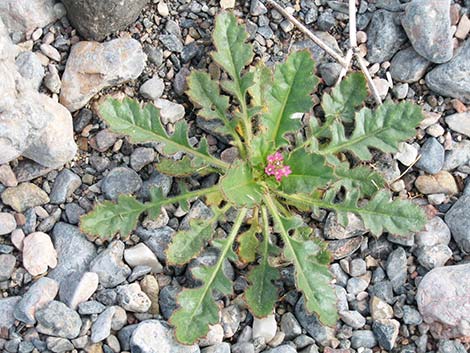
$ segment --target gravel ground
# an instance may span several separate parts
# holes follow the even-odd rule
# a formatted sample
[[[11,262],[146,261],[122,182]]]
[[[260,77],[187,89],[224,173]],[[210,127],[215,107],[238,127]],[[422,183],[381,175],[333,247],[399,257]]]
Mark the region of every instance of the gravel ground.
[[[75,28],[90,27],[85,16],[86,6],[67,15],[67,8],[53,0],[32,0],[34,11],[21,11],[21,2],[7,0],[0,8],[0,15],[18,52],[13,54],[0,25],[0,73],[16,72],[30,89],[20,95],[0,85],[0,93],[12,94],[12,101],[0,100],[0,150],[0,215],[0,352],[248,353],[257,352],[286,353],[419,352],[462,353],[470,351],[470,216],[470,189],[466,180],[470,169],[470,38],[469,1],[358,0],[358,42],[382,98],[413,101],[422,107],[425,117],[414,139],[402,144],[399,153],[392,155],[377,154],[370,165],[383,173],[397,197],[411,197],[425,208],[430,220],[423,231],[404,238],[387,233],[378,239],[370,238],[360,222],[352,218],[346,229],[337,224],[335,214],[324,212],[319,216],[306,214],[305,220],[328,242],[335,256],[330,270],[334,274],[340,320],[335,328],[325,327],[305,311],[301,295],[295,290],[292,266],[282,268],[282,277],[276,284],[282,296],[273,315],[256,320],[241,303],[247,269],[230,262],[225,272],[234,279],[234,296],[220,299],[221,319],[206,339],[191,347],[177,344],[166,322],[175,308],[175,294],[195,282],[187,268],[215,260],[211,248],[184,268],[167,267],[164,250],[176,230],[184,228],[192,218],[209,218],[212,212],[200,199],[193,202],[188,213],[176,206],[167,207],[157,220],[144,219],[130,237],[109,242],[85,237],[78,228],[79,217],[92,209],[95,201],[113,200],[121,193],[133,193],[143,200],[148,199],[150,186],[160,186],[167,195],[177,192],[177,180],[157,173],[153,164],[160,158],[160,148],[157,144],[131,145],[126,138],[110,132],[96,114],[96,104],[103,95],[129,96],[157,104],[169,132],[181,118],[190,122],[190,138],[195,142],[206,135],[212,153],[230,161],[234,154],[224,138],[211,133],[211,126],[196,116],[184,92],[186,77],[192,69],[208,70],[213,77],[220,77],[220,70],[210,61],[211,39],[215,14],[236,1],[200,1],[176,0],[130,1],[130,8],[140,16],[126,28],[116,31],[112,26],[117,19],[105,16],[99,29],[111,28],[112,34],[94,33],[99,42],[85,43]],[[235,2],[234,13],[245,22],[258,59],[270,65],[283,60],[290,50],[308,48],[314,56],[322,82],[313,98],[316,105],[312,113],[318,116],[321,93],[329,91],[341,68],[276,12],[257,0]],[[348,46],[347,3],[342,1],[308,0],[278,1],[331,46],[345,52]],[[33,107],[20,124],[5,106],[13,102]],[[213,186],[216,175],[183,179],[189,188]],[[36,99],[50,96],[51,110]],[[216,233],[223,235],[230,224],[219,224]],[[10,120],[15,129],[5,128]]]

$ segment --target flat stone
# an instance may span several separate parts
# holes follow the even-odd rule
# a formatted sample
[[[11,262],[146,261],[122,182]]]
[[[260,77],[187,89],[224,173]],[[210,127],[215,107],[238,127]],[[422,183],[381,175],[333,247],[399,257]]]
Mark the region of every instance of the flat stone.
[[[452,236],[458,245],[461,250],[466,253],[470,253],[470,195],[462,195],[458,200],[445,215],[445,221],[451,232]]]
[[[60,285],[59,296],[61,301],[68,305],[71,309],[75,310],[80,303],[85,302],[94,294],[98,287],[99,278],[97,274],[92,272],[76,272],[70,274],[64,279]]]
[[[439,172],[442,168],[444,163],[444,159],[445,151],[443,146],[434,138],[428,138],[421,148],[420,151],[421,158],[415,163],[416,167],[430,174],[435,174]]]
[[[35,314],[37,310],[43,307],[55,298],[59,289],[59,284],[51,278],[46,277],[42,277],[32,284],[30,288],[26,292],[16,306],[14,313],[16,319],[27,324],[36,324]]]
[[[467,353],[467,351],[464,345],[458,341],[456,340],[450,340],[442,339],[444,340],[439,340],[438,347],[438,353]]]
[[[149,298],[141,289],[140,285],[137,283],[131,283],[133,284],[119,286],[117,289],[118,299],[119,305],[127,311],[133,312],[137,312],[142,313],[147,312],[151,305],[151,302]]]
[[[11,297],[0,299],[0,328],[10,329],[14,325],[15,321],[14,312],[15,308],[21,297],[17,296],[13,296],[15,297]]]
[[[62,88],[60,96],[60,102],[68,109],[73,112],[85,106],[91,98],[103,88],[120,84],[136,78],[140,75],[145,66],[146,57],[139,42],[130,38],[120,38],[103,43],[91,42],[80,42],[74,45],[71,50],[62,79]]]
[[[80,177],[68,169],[64,169],[59,173],[54,182],[50,195],[50,202],[54,204],[58,204],[65,203],[66,199],[71,196],[76,189],[82,184]]]
[[[19,212],[23,212],[30,208],[48,203],[49,201],[49,197],[44,191],[34,184],[30,183],[22,183],[17,186],[8,188],[1,194],[2,202],[6,205],[12,207],[15,211]]]
[[[163,93],[165,87],[164,83],[162,79],[158,77],[154,77],[150,79],[143,83],[139,90],[140,94],[145,98],[153,100],[160,98]]]
[[[363,240],[362,235],[357,237],[337,240],[327,241],[329,250],[333,256],[334,259],[337,260],[344,258],[352,254],[358,250],[361,245]]]
[[[122,260],[125,247],[123,241],[117,240],[109,244],[108,248],[97,255],[95,259],[90,263],[89,270],[98,274],[100,283],[103,287],[108,288],[115,287],[121,283],[124,282],[131,272],[130,268]]]
[[[458,113],[450,115],[445,118],[446,123],[452,130],[470,137],[470,111],[468,112]]]
[[[371,63],[380,63],[392,59],[393,55],[399,50],[401,46],[406,40],[406,35],[401,26],[396,23],[397,14],[386,10],[378,10],[373,13],[371,21],[367,30],[367,38],[368,36],[367,47],[368,51],[366,59]]]
[[[136,327],[131,336],[130,347],[132,352],[149,353],[199,353],[200,349],[197,345],[187,346],[179,344],[175,339],[172,330],[163,322],[156,320],[147,320],[142,322]]]
[[[96,250],[94,244],[87,240],[86,236],[76,227],[59,221],[54,227],[52,233],[52,238],[58,257],[58,263],[55,269],[50,272],[49,276],[60,283],[71,273],[81,273],[86,271],[90,262],[96,257]],[[80,248],[80,252],[76,250]]]
[[[155,254],[143,243],[139,243],[133,247],[129,248],[124,251],[124,258],[127,264],[133,268],[137,266],[141,266],[144,265],[152,267],[152,272],[159,273],[163,271],[163,267],[159,262]]]
[[[416,233],[415,238],[417,246],[431,246],[439,244],[448,245],[450,240],[451,234],[449,228],[446,224],[441,218],[436,216],[426,223],[425,228],[421,231]]]
[[[394,80],[409,83],[413,83],[419,81],[426,73],[431,63],[430,61],[424,58],[417,53],[411,46],[409,48],[399,51],[393,58],[391,62],[390,69],[390,74]]]
[[[48,67],[48,71],[44,78],[44,84],[48,90],[52,92],[52,93],[59,94],[61,89],[61,79],[57,68],[55,65],[49,64]]]
[[[470,297],[467,295],[470,290],[470,264],[463,264],[436,268],[427,273],[423,278],[419,284],[416,299],[419,311],[425,323],[429,324],[433,335],[437,338],[451,338],[465,336],[470,336]]]
[[[94,344],[102,341],[106,339],[110,335],[113,316],[114,316],[116,311],[115,307],[110,307],[101,313],[93,324],[91,330],[91,340]]]
[[[41,232],[35,232],[26,237],[23,242],[23,265],[28,272],[33,276],[45,273],[49,267],[54,269],[57,265],[57,253],[48,234]]]
[[[15,219],[13,215],[9,213],[4,212],[0,212],[0,235],[4,235],[8,234],[12,232],[16,229],[17,224]]]
[[[449,172],[445,171],[441,171],[434,175],[422,175],[417,178],[415,182],[415,185],[420,192],[424,194],[434,194],[443,193],[449,195],[453,195],[458,193],[458,188],[454,178]]]
[[[447,63],[437,66],[426,75],[426,84],[431,90],[446,97],[452,97],[468,103],[470,102],[470,39],[467,39],[463,44],[456,52],[453,58]],[[460,79],[456,79],[457,76]]]
[[[453,54],[453,47],[450,14],[450,0],[414,0],[406,6],[404,15],[401,19],[402,24],[415,50],[422,56],[434,63],[444,63],[450,60]]]
[[[82,323],[79,314],[75,311],[69,308],[64,304],[58,301],[52,301],[40,309],[36,313],[36,318],[38,322],[37,329],[38,332],[46,335],[71,339],[76,338],[79,334]]]
[[[111,170],[107,176],[103,180],[101,186],[102,191],[108,199],[116,200],[119,194],[131,194],[139,190],[142,186],[142,181],[139,175],[133,170],[129,168],[125,167],[118,167]]]
[[[64,0],[63,2],[67,10],[67,16],[70,20],[73,26],[84,38],[101,41],[109,34],[124,28],[134,22],[147,2],[146,0],[128,0],[124,2],[117,0],[108,0],[105,2],[98,0]]]

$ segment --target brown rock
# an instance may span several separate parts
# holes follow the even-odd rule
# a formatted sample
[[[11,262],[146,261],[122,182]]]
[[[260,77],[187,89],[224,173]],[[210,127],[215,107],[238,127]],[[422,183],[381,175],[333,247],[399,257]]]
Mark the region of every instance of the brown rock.
[[[30,183],[23,183],[15,187],[11,187],[6,189],[1,195],[2,202],[6,205],[12,207],[15,211],[19,212],[23,212],[32,207],[39,206],[45,204],[49,202],[49,197],[44,191],[34,184]]]
[[[424,194],[431,194],[444,193],[449,195],[458,194],[458,188],[456,183],[453,177],[448,171],[442,171],[434,175],[423,175],[418,177],[415,182],[415,185],[420,192]]]

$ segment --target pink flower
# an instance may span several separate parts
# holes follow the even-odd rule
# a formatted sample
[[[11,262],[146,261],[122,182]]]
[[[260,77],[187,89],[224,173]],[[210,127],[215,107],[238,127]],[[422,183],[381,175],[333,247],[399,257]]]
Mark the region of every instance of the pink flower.
[[[284,166],[283,163],[283,157],[281,153],[277,151],[273,154],[268,156],[267,158],[268,164],[265,169],[265,173],[270,176],[274,176],[279,183],[282,179],[282,177],[286,177],[290,174],[292,173],[290,166]]]

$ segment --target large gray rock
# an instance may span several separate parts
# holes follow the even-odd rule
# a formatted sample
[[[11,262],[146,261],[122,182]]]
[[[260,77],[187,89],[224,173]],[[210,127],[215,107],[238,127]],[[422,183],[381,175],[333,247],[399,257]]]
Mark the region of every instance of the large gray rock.
[[[102,286],[106,288],[116,287],[116,286],[125,281],[131,272],[131,270],[123,261],[123,255],[125,246],[123,242],[119,240],[116,240],[109,244],[108,248],[101,252],[90,264],[90,271],[97,273],[99,277],[99,281]]]
[[[59,8],[54,9],[55,0],[2,0],[0,3],[0,19],[4,22],[10,33],[15,32],[26,32],[41,27],[41,28],[56,20],[60,14]]]
[[[409,48],[399,51],[393,58],[391,62],[390,71],[392,78],[398,81],[409,83],[413,83],[418,81],[425,75],[427,70],[431,63],[426,59],[418,54],[411,46]]]
[[[85,41],[75,44],[71,50],[62,79],[62,88],[60,96],[60,102],[72,112],[84,107],[92,97],[102,89],[111,86],[117,85],[137,78],[141,73],[145,67],[146,57],[139,42],[131,38],[119,38],[102,44],[97,42],[89,42]]]
[[[58,301],[51,301],[51,302],[36,312],[36,318],[38,322],[37,328],[38,332],[51,336],[62,337],[70,339],[76,338],[79,334],[82,323],[79,314],[75,311],[69,308],[64,304]]]
[[[451,338],[465,336],[470,336],[470,295],[470,264],[462,264],[464,265],[449,266],[436,268],[426,274],[419,284],[416,297],[418,308],[424,321],[430,325],[431,330],[436,337],[441,338]]]
[[[470,253],[470,195],[462,195],[459,199],[451,208],[445,215],[445,221],[451,231],[452,236],[462,251],[466,253]]]
[[[49,276],[61,283],[65,277],[71,273],[79,272],[80,273],[86,271],[89,264],[96,255],[96,250],[94,244],[86,239],[85,235],[76,227],[61,222],[56,224],[52,233],[53,242],[58,256],[58,264],[55,269],[50,272]]]
[[[452,58],[453,52],[450,12],[450,0],[414,0],[407,5],[402,20],[402,24],[415,50],[422,56],[435,63],[443,63],[448,61]]]
[[[171,328],[168,327],[160,321],[156,320],[147,320],[142,322],[141,322],[133,332],[130,343],[131,353],[199,353],[200,349],[197,345],[185,346],[178,343],[175,339]]]
[[[406,40],[406,35],[401,26],[395,22],[398,14],[384,10],[377,10],[373,15],[367,31],[368,40],[367,45],[368,53],[366,59],[372,63],[381,63],[391,59],[395,53],[399,50],[401,46]]]
[[[470,104],[470,39],[467,39],[460,49],[459,48],[452,60],[435,68],[426,75],[426,85],[432,90],[443,96],[457,98]]]
[[[16,318],[15,320],[14,313],[15,307],[18,302],[21,298],[22,297],[16,296],[14,297],[10,297],[2,299],[0,299],[0,328],[6,328],[7,330],[14,325]]]
[[[87,39],[101,41],[109,34],[123,28],[132,23],[136,20],[140,12],[148,0],[128,0],[124,1],[120,0],[62,0],[67,10],[67,15],[74,27],[79,31],[81,35]]]

